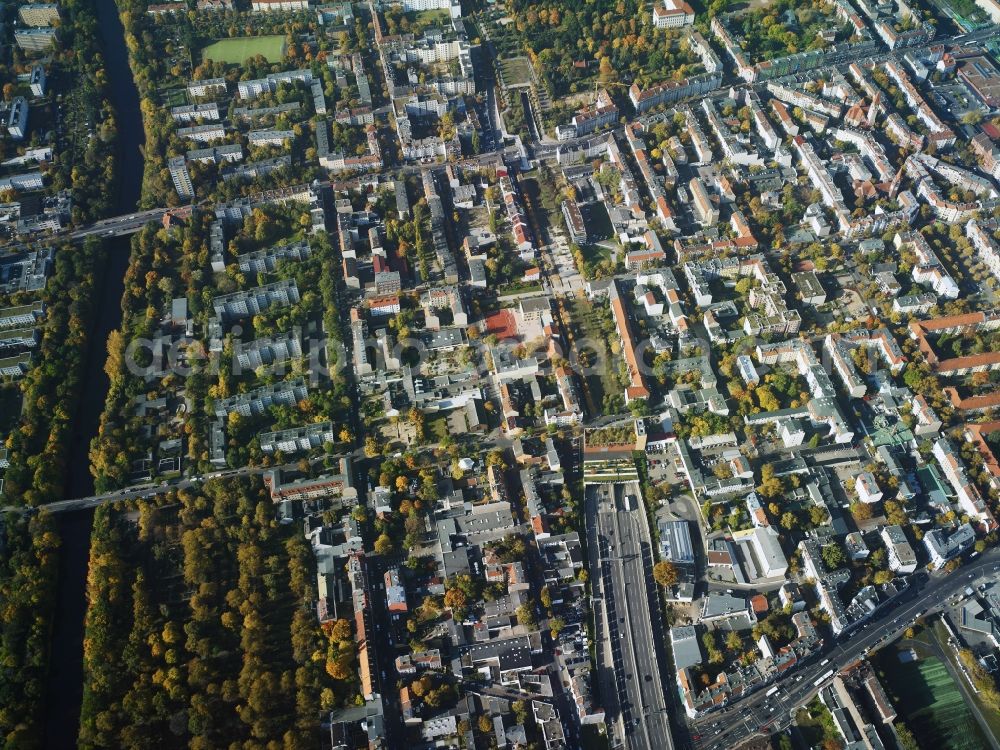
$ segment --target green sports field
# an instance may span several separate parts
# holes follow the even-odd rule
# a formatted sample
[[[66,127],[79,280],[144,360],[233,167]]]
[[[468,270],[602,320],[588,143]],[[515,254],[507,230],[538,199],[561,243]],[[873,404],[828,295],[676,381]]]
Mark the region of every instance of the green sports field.
[[[270,62],[279,62],[284,58],[285,50],[285,37],[280,35],[230,38],[219,40],[201,50],[202,60],[220,61],[229,64],[239,65],[249,58],[258,55],[262,55]]]

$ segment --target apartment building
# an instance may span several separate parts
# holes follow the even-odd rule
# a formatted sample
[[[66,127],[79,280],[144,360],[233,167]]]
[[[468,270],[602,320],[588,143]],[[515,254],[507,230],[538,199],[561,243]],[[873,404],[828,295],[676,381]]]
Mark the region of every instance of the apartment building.
[[[307,240],[300,240],[296,242],[255,251],[237,256],[236,261],[241,272],[258,274],[274,272],[281,261],[301,261],[307,259],[311,253],[311,248]]]
[[[259,339],[238,347],[236,351],[236,357],[239,364],[242,368],[254,369],[283,363],[295,358],[301,357],[303,352],[299,333],[297,330],[285,334]]]
[[[225,417],[234,412],[246,417],[254,417],[264,415],[270,407],[275,405],[292,406],[305,399],[308,394],[308,387],[303,377],[260,387],[244,393],[216,400],[214,404],[214,412],[217,417]]]
[[[51,49],[56,40],[56,30],[53,28],[28,28],[15,30],[14,35],[15,41],[19,48],[27,52],[43,52]]]
[[[338,497],[344,500],[356,500],[358,493],[353,484],[352,460],[348,457],[342,457],[337,462],[337,471],[325,473],[313,478],[306,477],[294,478],[287,477],[285,472],[279,468],[269,469],[263,476],[263,480],[274,502],[315,500],[321,498]]]
[[[270,454],[279,451],[286,453],[293,453],[302,452],[322,447],[326,443],[332,443],[335,439],[334,428],[332,423],[328,421],[311,424],[307,426],[259,434],[259,441],[262,452]]]
[[[218,95],[225,95],[227,91],[227,85],[226,78],[217,78],[198,80],[189,82],[187,86],[187,92],[190,97],[197,98]]]
[[[60,19],[59,8],[58,4],[54,3],[29,3],[21,6],[18,10],[18,15],[20,19],[26,26],[35,27],[51,27],[57,25]]]
[[[0,308],[0,330],[13,329],[32,326],[38,323],[44,315],[45,311],[44,303],[37,301],[27,305],[4,308]]]
[[[189,201],[194,197],[194,190],[193,183],[186,165],[186,160],[184,156],[177,156],[168,160],[168,169],[176,191],[178,195],[182,200]]]
[[[900,574],[908,574],[916,571],[917,557],[902,528],[897,525],[883,527],[879,533],[887,550],[890,570]]]
[[[213,299],[213,307],[216,316],[225,321],[244,318],[256,315],[273,306],[286,307],[298,303],[300,299],[298,287],[294,279],[277,282],[254,288],[220,296]]]

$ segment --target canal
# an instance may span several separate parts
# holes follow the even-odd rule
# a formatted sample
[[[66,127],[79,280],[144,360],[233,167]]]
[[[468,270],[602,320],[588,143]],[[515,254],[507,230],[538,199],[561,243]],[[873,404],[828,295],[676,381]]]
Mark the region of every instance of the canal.
[[[46,727],[45,748],[63,750],[76,746],[82,695],[83,671],[82,666],[86,584],[93,510],[58,515],[59,529],[62,538],[56,607],[50,654],[50,670],[46,691]],[[93,493],[93,480],[90,473],[89,446],[97,432],[109,385],[104,369],[107,336],[122,323],[121,301],[129,255],[130,236],[108,240],[108,257],[97,294],[97,306],[71,443],[65,493],[66,498],[86,496]],[[144,134],[137,91],[130,70],[123,29],[114,0],[95,0],[111,100],[116,111],[119,151],[117,164],[118,186],[114,206],[116,214],[130,213],[136,209],[142,185]]]

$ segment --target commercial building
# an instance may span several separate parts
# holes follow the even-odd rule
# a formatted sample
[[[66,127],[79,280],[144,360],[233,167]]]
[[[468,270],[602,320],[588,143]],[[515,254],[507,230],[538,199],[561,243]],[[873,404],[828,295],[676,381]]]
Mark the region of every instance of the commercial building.
[[[694,568],[695,560],[689,522],[684,520],[660,520],[658,523],[660,543],[661,558],[677,566],[687,568]]]
[[[733,539],[744,551],[744,565],[751,578],[771,578],[784,576],[788,568],[788,562],[782,550],[777,532],[771,526],[759,526],[750,530],[734,533]]]
[[[997,67],[986,55],[974,54],[973,55],[957,57],[956,74],[981,103],[986,107],[993,110],[1000,108],[1000,71]]]

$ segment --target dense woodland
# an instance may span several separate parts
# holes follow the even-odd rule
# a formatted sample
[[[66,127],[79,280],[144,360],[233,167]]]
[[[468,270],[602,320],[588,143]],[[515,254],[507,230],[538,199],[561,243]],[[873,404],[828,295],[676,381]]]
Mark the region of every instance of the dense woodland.
[[[54,605],[59,539],[52,516],[43,512],[30,519],[11,514],[5,520],[5,546],[0,557],[0,665],[0,745],[11,750],[24,750],[41,747],[50,634]]]
[[[103,505],[95,517],[89,576],[84,662],[85,684],[79,740],[81,748],[189,747],[194,748],[315,748],[319,712],[357,700],[353,624],[345,620],[320,629],[312,606],[315,594],[312,553],[298,528],[279,526],[273,519],[273,506],[259,479],[208,482],[199,490],[173,493],[158,507],[142,504],[137,514],[125,514]]]
[[[648,3],[637,0],[620,0],[615,4],[590,0],[580,3],[563,0],[513,0],[509,7],[536,71],[553,98],[579,92],[584,93],[598,81],[605,83],[662,80],[667,72],[680,79],[696,71],[698,58],[692,55],[676,30],[657,30],[652,25]]]

